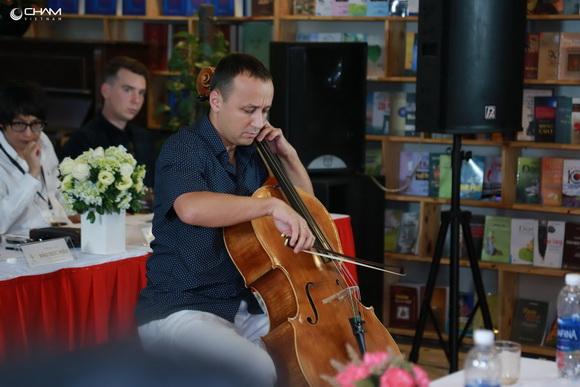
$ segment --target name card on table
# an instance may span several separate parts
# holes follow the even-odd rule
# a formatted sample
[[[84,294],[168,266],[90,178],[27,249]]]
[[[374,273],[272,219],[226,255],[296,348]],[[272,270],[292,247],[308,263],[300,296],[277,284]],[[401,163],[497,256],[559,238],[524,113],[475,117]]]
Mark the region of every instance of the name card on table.
[[[45,241],[30,243],[21,245],[22,252],[29,266],[33,267],[41,265],[71,261],[75,259],[69,247],[65,238],[58,238]]]

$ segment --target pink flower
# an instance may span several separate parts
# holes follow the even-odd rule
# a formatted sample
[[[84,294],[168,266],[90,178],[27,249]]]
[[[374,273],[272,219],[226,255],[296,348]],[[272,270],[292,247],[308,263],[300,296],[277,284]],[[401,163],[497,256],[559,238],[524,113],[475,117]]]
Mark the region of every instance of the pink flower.
[[[411,374],[404,370],[400,368],[389,368],[380,378],[380,387],[415,387],[415,383]]]
[[[366,352],[363,359],[363,363],[370,368],[377,366],[383,365],[389,358],[389,354],[386,352]]]
[[[354,364],[350,364],[339,373],[335,378],[341,387],[355,387],[355,382],[366,378],[370,375],[370,371],[366,365],[362,364],[358,365]]]
[[[427,374],[423,369],[416,365],[413,365],[412,369],[415,376],[415,379],[417,387],[428,387],[430,383],[430,382],[429,378]]]

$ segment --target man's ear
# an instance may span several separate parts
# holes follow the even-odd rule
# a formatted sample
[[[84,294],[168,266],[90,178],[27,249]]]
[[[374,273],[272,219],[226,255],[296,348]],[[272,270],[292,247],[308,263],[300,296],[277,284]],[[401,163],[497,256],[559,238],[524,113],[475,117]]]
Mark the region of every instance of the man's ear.
[[[111,90],[111,85],[107,82],[105,82],[101,84],[101,86],[100,91],[103,98],[103,99],[107,100]]]
[[[209,99],[209,103],[212,110],[216,112],[220,110],[223,102],[223,99],[221,93],[217,90],[213,90],[210,92]]]

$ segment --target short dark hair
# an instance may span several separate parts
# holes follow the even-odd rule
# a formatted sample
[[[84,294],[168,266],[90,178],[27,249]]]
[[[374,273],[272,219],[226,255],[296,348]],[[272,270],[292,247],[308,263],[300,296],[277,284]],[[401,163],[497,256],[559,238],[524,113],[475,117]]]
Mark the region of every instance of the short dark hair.
[[[111,59],[106,63],[104,73],[104,81],[107,82],[112,80],[117,77],[119,70],[124,69],[132,72],[142,76],[147,80],[149,76],[149,73],[147,68],[144,64],[133,58],[125,56],[118,56]]]
[[[239,53],[234,53],[226,56],[220,60],[216,67],[210,86],[210,90],[219,90],[223,97],[227,99],[232,87],[233,80],[237,75],[246,74],[252,78],[256,78],[265,82],[272,80],[272,76],[269,70],[255,57],[247,54]]]
[[[24,82],[8,81],[0,85],[0,125],[8,125],[19,115],[29,115],[34,116],[43,121],[46,120],[45,106],[46,102],[45,98],[45,94],[42,88],[37,84],[29,82]]]

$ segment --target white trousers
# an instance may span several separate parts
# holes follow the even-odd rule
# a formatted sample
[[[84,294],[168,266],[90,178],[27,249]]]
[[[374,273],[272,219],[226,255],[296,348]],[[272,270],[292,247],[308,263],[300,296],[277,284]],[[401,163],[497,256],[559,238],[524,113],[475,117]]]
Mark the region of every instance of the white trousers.
[[[273,361],[265,349],[261,337],[267,334],[269,330],[269,321],[266,314],[253,315],[248,312],[246,301],[242,301],[233,323],[211,313],[199,311],[185,310],[176,312],[163,319],[155,320],[140,326],[138,330],[141,341],[145,350],[152,353],[158,353],[162,351],[169,351],[175,354],[184,353],[190,353],[197,356],[202,356],[205,360],[217,362],[233,369],[243,370],[249,375],[259,381],[264,385],[274,385],[276,380],[276,371]]]

